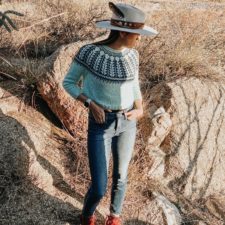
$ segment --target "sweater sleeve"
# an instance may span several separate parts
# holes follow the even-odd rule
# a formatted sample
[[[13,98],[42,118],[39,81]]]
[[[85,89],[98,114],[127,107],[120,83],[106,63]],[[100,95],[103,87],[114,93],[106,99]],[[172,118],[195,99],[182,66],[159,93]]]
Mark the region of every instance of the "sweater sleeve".
[[[140,88],[139,79],[139,55],[137,51],[136,50],[137,54],[137,71],[135,75],[134,83],[133,84],[133,88],[134,100],[141,99],[142,99],[142,96]]]
[[[77,61],[73,60],[67,73],[63,80],[62,84],[64,89],[65,89],[67,93],[71,95],[72,97],[76,99],[82,92],[82,88],[78,86],[78,82],[81,80],[84,75],[84,67],[80,64]]]

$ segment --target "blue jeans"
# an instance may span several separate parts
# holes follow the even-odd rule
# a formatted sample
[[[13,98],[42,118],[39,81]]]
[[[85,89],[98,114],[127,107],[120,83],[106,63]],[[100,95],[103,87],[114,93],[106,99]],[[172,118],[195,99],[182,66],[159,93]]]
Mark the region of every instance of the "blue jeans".
[[[123,200],[124,200],[127,181],[127,176],[128,166],[132,156],[136,135],[136,120],[127,120],[124,114],[120,112],[119,113],[111,112],[105,112],[105,123],[101,124],[96,123],[93,115],[89,111],[88,126],[88,139],[87,143],[88,147],[88,152],[89,164],[92,182],[84,200],[84,205],[82,213],[86,217],[93,215],[96,208],[103,196],[105,195],[107,187],[108,173],[110,154],[112,151],[113,161],[113,181],[111,193],[111,197],[110,212],[116,214],[120,214],[122,209]]]

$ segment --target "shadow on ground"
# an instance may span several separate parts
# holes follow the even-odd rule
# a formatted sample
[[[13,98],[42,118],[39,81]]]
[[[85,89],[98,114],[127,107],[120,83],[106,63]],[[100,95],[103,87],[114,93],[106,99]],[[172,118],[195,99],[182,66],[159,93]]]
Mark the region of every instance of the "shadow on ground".
[[[4,114],[0,108],[0,111],[0,167],[0,203],[1,201],[0,210],[0,224],[8,225],[41,224],[39,225],[63,224],[63,222],[68,222],[71,224],[79,224],[77,215],[81,212],[72,205],[46,193],[32,184],[28,175],[28,171],[29,159],[27,150],[22,143],[26,143],[26,145],[35,149],[34,143],[31,140],[24,126],[23,126],[15,119]]]

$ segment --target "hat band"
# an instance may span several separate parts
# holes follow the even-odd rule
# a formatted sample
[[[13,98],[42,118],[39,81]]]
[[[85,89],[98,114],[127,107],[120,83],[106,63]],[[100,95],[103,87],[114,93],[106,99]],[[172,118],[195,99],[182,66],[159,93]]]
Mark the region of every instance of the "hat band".
[[[120,27],[128,28],[133,29],[139,29],[144,27],[144,23],[129,22],[116,20],[115,19],[111,19],[111,25],[117,26]]]

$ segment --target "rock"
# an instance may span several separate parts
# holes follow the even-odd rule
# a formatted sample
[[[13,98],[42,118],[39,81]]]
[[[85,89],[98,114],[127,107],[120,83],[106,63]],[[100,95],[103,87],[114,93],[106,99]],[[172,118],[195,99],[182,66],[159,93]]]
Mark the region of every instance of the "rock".
[[[74,99],[66,92],[62,86],[62,81],[66,74],[68,70],[74,56],[77,51],[84,43],[75,43],[65,46],[63,46],[57,50],[54,54],[47,58],[43,64],[39,66],[39,71],[41,71],[42,77],[37,84],[38,89],[43,98],[48,104],[51,109],[57,116],[68,130],[73,134],[85,138],[87,128],[86,120],[87,122],[87,115],[86,110],[81,103]]]
[[[224,134],[225,136],[225,102],[224,83],[202,80],[195,78],[180,78],[178,80],[160,84],[151,89],[149,95],[151,96],[150,103],[149,112],[151,132],[149,132],[148,143],[147,149],[155,164],[153,164],[154,174],[151,167],[149,170],[149,177],[158,180],[164,186],[166,186],[175,193],[180,195],[187,199],[197,207],[196,202],[201,200],[210,198],[210,196],[221,193],[225,196],[224,188],[225,186],[225,175],[224,171],[225,155]],[[215,219],[218,217],[222,219],[225,206],[223,205],[221,209],[216,212],[213,217],[220,225],[220,220]],[[212,216],[204,214],[204,221],[211,220]],[[154,111],[156,115],[160,112],[157,120],[154,116]],[[217,207],[222,205],[217,202]],[[200,213],[196,213],[201,217]]]
[[[151,166],[148,172],[148,176],[152,178],[152,179],[156,178],[157,179],[158,177],[162,177],[164,173],[165,169],[165,158],[166,154],[159,148],[152,148],[149,153],[149,154],[153,161]]]
[[[172,124],[172,122],[169,115],[161,105],[158,109],[156,105],[152,104],[149,109],[149,116],[151,120],[151,131],[148,139],[148,143],[146,146],[147,149],[149,149],[149,153],[153,160],[153,163],[150,169],[148,174],[151,178],[156,177],[163,176],[164,170],[165,170],[164,163],[165,154],[159,147],[162,142],[168,134],[171,128]]]
[[[77,216],[80,212],[82,205],[68,178],[63,161],[66,158],[65,153],[62,149],[62,143],[55,137],[70,138],[66,132],[56,127],[50,122],[40,113],[30,106],[23,107],[20,111],[22,93],[15,93],[17,82],[6,82],[0,83],[0,178],[0,199],[1,203],[0,214],[0,224],[9,224],[13,225],[24,224],[38,224],[59,225],[64,224],[68,221],[77,220]],[[72,195],[55,185],[60,182],[67,184],[67,189],[71,190]],[[14,93],[9,93],[12,89]]]
[[[212,213],[214,215],[218,216],[216,217],[221,217],[222,220],[225,221],[225,195],[221,193],[221,194],[218,193],[210,196],[209,197],[206,202],[207,207],[211,214]]]
[[[148,146],[150,149],[150,146],[159,147],[159,146],[162,142],[169,132],[172,125],[172,122],[168,113],[166,113],[164,108],[163,107],[157,108],[154,104],[150,107],[149,111],[150,111],[149,115],[152,121],[152,131],[148,140]],[[154,110],[155,109],[157,110]]]
[[[177,209],[175,205],[170,202],[167,198],[162,195],[155,193],[153,193],[156,198],[156,200],[161,208],[162,208],[164,214],[166,219],[166,224],[169,225],[180,225],[182,221],[182,219],[178,209]]]

